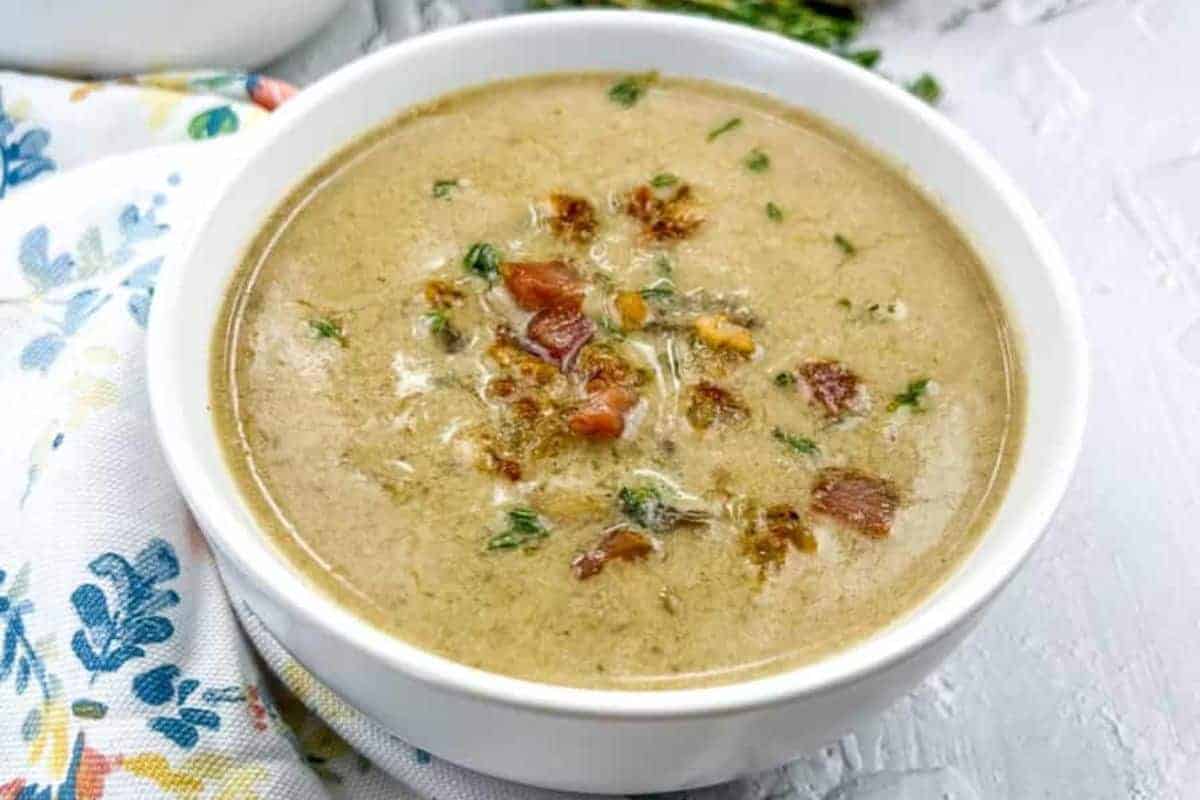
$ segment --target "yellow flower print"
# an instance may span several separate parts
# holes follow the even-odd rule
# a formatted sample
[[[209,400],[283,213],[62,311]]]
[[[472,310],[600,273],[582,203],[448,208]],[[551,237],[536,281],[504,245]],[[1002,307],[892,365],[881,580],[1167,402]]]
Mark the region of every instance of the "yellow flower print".
[[[209,800],[261,800],[257,790],[261,783],[269,777],[267,770],[258,764],[247,763],[242,759],[215,753],[200,753],[185,760],[178,769],[173,768],[164,756],[154,753],[142,753],[124,757],[120,765],[127,772],[150,781],[175,800],[200,800],[201,796]]]
[[[41,724],[38,733],[28,745],[27,761],[30,766],[44,764],[46,771],[56,780],[61,779],[66,769],[68,758],[68,728],[69,718],[67,706],[63,700],[55,698],[43,701],[40,708]]]

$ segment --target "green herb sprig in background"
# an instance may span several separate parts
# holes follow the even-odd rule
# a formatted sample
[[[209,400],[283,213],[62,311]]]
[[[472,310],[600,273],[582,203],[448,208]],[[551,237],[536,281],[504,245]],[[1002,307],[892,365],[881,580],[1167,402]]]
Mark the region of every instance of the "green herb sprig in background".
[[[549,536],[549,531],[542,523],[534,510],[527,507],[517,507],[507,512],[508,528],[490,537],[486,545],[487,550],[508,550],[533,546]]]

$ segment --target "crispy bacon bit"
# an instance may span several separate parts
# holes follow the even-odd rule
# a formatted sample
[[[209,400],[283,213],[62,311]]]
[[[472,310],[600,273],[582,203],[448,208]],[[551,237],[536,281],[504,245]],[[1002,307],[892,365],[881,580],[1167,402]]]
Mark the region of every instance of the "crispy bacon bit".
[[[528,311],[535,311],[555,307],[566,307],[577,311],[582,305],[584,290],[583,281],[569,264],[560,260],[541,262],[503,262],[499,268],[506,287],[519,307]]]
[[[813,405],[823,409],[828,417],[838,419],[859,406],[862,400],[862,385],[857,375],[835,360],[806,361],[798,370],[810,394],[810,400]]]
[[[879,539],[888,535],[900,502],[899,494],[892,482],[876,477],[855,469],[839,468],[827,468],[820,471],[812,491],[811,507],[815,511],[837,519],[871,537]]]
[[[576,308],[556,306],[539,310],[529,321],[526,332],[531,344],[531,349],[535,354],[549,362],[557,365],[565,371],[583,346],[589,341],[594,332],[594,324]]]
[[[428,304],[435,309],[446,309],[460,304],[465,297],[464,293],[448,282],[441,280],[435,279],[427,282],[424,288],[424,295]]]
[[[690,185],[681,185],[666,199],[659,198],[650,186],[642,184],[631,192],[626,205],[626,213],[642,223],[642,234],[644,238],[659,241],[680,240],[688,237],[703,223],[704,218],[695,211]]]
[[[571,563],[572,570],[577,578],[581,580],[591,577],[602,571],[606,563],[615,559],[629,561],[644,558],[653,551],[653,544],[648,536],[638,531],[627,528],[618,528],[608,532],[593,548],[575,557]]]
[[[577,243],[586,243],[594,237],[597,224],[595,212],[589,201],[581,197],[560,193],[550,194],[551,215],[549,222],[552,231],[561,238]]]
[[[576,371],[584,379],[585,389],[590,394],[612,386],[634,388],[641,385],[646,377],[644,373],[631,365],[609,346],[602,344],[590,343],[580,351],[576,365]]]
[[[568,419],[568,426],[574,434],[591,439],[616,439],[623,433],[625,424],[625,413],[634,407],[638,401],[637,394],[623,387],[610,387],[594,393],[589,396],[585,404],[572,413]]]
[[[709,381],[702,381],[690,389],[690,397],[687,412],[687,418],[693,427],[702,430],[709,429],[714,423],[731,424],[740,424],[749,418],[749,408],[731,392]]]
[[[649,311],[647,304],[640,293],[635,291],[624,291],[617,294],[614,302],[621,320],[621,327],[625,330],[636,330],[641,328],[647,319]]]

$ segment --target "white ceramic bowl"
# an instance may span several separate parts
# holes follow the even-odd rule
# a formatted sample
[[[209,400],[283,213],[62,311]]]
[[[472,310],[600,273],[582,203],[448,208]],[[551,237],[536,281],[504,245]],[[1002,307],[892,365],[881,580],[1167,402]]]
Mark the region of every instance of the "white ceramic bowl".
[[[176,259],[160,279],[152,315],[149,354],[150,392],[159,435],[177,480],[221,561],[230,591],[250,606],[297,659],[353,705],[408,742],[476,770],[532,784],[596,792],[646,792],[714,783],[809,752],[884,709],[928,674],[959,641],[1037,543],[1067,485],[1084,428],[1087,375],[1085,345],[1076,295],[1057,249],[1032,208],[987,155],[938,113],[877,76],[826,54],[770,34],[681,16],[597,11],[533,15],[468,25],[421,37],[370,56],[305,90],[265,128],[244,165],[228,180],[195,233],[187,258]],[[1008,494],[976,552],[930,600],[869,640],[810,666],[767,678],[714,688],[648,692],[583,690],[521,681],[472,669],[412,647],[362,622],[314,589],[268,544],[225,467],[208,408],[209,342],[229,278],[264,217],[314,168],[352,138],[390,119],[403,108],[460,87],[530,73],[583,69],[640,70],[653,69],[748,87],[816,111],[899,163],[950,212],[985,257],[1019,334],[1028,381],[1028,421],[1025,440]]]
[[[347,0],[17,0],[0,10],[0,65],[62,74],[111,75],[192,67],[251,68],[265,64],[317,31]]]

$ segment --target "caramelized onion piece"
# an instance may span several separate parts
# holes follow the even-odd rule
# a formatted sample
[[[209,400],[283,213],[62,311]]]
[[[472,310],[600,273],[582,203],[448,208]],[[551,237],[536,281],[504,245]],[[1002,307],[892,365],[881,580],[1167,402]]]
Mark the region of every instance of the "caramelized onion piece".
[[[594,547],[575,557],[571,563],[572,571],[578,579],[583,580],[598,574],[608,562],[617,559],[629,561],[644,558],[654,550],[651,539],[645,534],[629,528],[617,528],[608,532]]]

